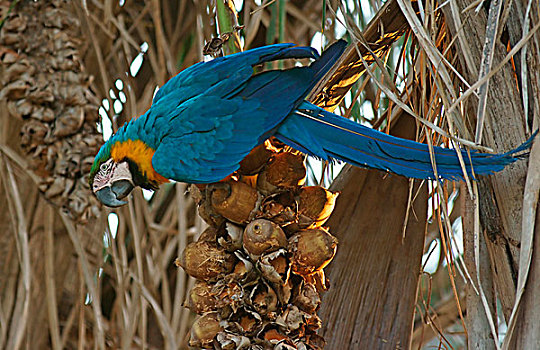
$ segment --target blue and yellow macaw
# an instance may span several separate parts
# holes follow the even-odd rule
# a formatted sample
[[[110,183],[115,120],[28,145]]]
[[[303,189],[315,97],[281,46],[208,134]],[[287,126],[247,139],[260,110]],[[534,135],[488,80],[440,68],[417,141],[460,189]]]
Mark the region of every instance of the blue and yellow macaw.
[[[279,44],[262,47],[196,64],[169,80],[156,94],[151,107],[146,113],[123,126],[102,147],[95,159],[89,178],[91,188],[101,202],[108,206],[116,207],[127,203],[123,200],[135,186],[154,190],[170,179],[190,183],[209,183],[218,182],[237,170],[241,161],[252,149],[272,136],[298,150],[324,160],[337,159],[357,166],[375,168],[414,178],[426,179],[435,177],[427,145],[387,135],[326,111],[306,101],[305,97],[336,62],[346,47],[346,42],[338,41],[329,47],[321,56],[311,47],[297,47],[292,44]],[[492,174],[518,159],[512,155],[529,147],[530,140],[511,152],[500,154],[491,154],[461,150],[468,174]],[[463,178],[463,173],[455,150],[433,147],[438,177],[455,180]],[[282,70],[271,70],[254,74],[254,66],[275,60],[313,58],[312,65]]]

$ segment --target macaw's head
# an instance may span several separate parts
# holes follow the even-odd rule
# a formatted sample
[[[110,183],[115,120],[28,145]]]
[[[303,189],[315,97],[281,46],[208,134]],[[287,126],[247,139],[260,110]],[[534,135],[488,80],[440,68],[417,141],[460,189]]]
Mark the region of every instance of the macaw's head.
[[[115,140],[114,137],[104,144],[95,158],[89,177],[89,183],[93,192],[102,203],[110,207],[118,207],[127,203],[124,199],[133,190],[136,185],[146,189],[156,190],[161,184],[169,181],[154,171],[151,162],[154,151],[143,142],[139,140],[127,140],[123,141]]]

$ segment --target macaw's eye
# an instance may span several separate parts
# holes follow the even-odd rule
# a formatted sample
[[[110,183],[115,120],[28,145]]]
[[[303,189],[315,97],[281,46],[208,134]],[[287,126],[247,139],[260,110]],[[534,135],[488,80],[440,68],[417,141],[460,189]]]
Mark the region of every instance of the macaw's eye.
[[[100,170],[104,172],[107,171],[108,167],[108,164],[104,163],[103,162],[100,166]]]

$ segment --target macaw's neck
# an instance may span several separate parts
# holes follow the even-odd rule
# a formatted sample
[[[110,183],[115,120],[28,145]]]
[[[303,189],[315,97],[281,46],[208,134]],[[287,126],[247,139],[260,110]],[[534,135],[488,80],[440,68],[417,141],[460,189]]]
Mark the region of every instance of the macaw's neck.
[[[168,182],[168,180],[155,171],[152,165],[152,160],[155,150],[151,148],[145,143],[139,139],[133,140],[129,139],[122,141],[118,141],[111,146],[111,157],[115,162],[119,162],[127,160],[132,174],[134,183],[144,188],[151,189],[156,189],[162,184]]]

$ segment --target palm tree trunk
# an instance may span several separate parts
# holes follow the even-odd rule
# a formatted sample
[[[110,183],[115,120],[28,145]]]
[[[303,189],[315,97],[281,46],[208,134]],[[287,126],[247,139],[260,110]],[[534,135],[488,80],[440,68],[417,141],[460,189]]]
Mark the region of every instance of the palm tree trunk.
[[[534,254],[529,262],[527,258],[536,247],[538,239],[534,227],[539,185],[538,171],[533,164],[538,158],[538,144],[532,148],[528,169],[526,161],[522,161],[480,183],[480,217],[482,228],[487,233],[486,242],[494,274],[493,278],[502,307],[504,317],[510,326],[505,344],[513,338],[514,344],[521,344],[515,348],[536,348],[540,343],[537,319],[540,306],[532,300],[538,284],[538,265],[540,261]],[[513,61],[504,65],[490,80],[484,130],[486,144],[498,152],[511,149],[527,137],[526,130],[533,130],[539,126],[539,73],[528,68],[538,64],[538,33],[529,42],[527,60],[523,66],[519,53]],[[468,81],[473,82],[478,79],[478,67],[485,54],[483,46],[488,20],[488,9],[482,9],[461,24],[456,23],[457,14],[470,3],[464,1],[458,1],[443,8],[450,33],[458,38],[461,64],[465,68],[463,74]],[[525,34],[523,30],[527,1],[517,1],[502,14],[508,15],[506,26],[498,31],[495,41],[493,56],[494,66],[503,60],[509,49],[516,45]],[[517,307],[516,302],[525,284],[524,274],[531,267],[517,322],[511,321],[511,316]],[[469,344],[471,348],[480,343],[487,329],[469,334]],[[474,116],[478,108],[477,99],[472,99],[469,108]],[[468,304],[468,308],[485,308],[477,298],[476,306]],[[523,98],[528,101],[528,111],[523,112]],[[486,318],[486,311],[476,316]],[[515,324],[516,333],[511,335]]]
[[[327,346],[331,349],[345,346],[361,349],[385,349],[408,348],[411,340],[418,284],[420,275],[427,215],[427,188],[415,181],[413,187],[406,178],[373,170],[364,170],[350,167],[333,185],[332,190],[342,191],[329,225],[341,242],[335,260],[328,270],[329,279],[335,282],[324,297],[320,314],[326,322],[323,331],[329,342]],[[414,120],[404,117],[396,124],[395,131],[398,136],[414,136]],[[415,199],[411,204],[411,193]]]

